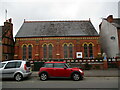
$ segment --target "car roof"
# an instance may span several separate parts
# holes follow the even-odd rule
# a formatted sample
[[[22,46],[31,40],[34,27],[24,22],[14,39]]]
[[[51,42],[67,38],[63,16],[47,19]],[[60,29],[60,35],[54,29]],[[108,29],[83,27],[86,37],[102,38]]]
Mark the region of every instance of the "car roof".
[[[2,61],[2,63],[10,62],[19,61],[25,61],[23,60],[9,60],[7,61]]]
[[[44,62],[47,63],[67,63],[65,62]]]

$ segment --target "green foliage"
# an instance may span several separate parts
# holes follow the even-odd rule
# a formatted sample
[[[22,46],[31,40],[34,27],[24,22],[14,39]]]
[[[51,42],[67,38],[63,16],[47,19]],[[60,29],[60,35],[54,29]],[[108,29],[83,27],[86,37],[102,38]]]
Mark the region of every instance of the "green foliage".
[[[95,69],[100,69],[100,66],[96,65],[98,66],[95,66]]]

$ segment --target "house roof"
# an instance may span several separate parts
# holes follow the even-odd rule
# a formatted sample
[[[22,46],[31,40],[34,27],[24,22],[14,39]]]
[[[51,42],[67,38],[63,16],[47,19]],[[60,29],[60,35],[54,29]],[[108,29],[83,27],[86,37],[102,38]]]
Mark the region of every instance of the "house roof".
[[[114,20],[113,18],[113,23],[112,23],[115,27],[120,28],[120,18],[115,18]]]
[[[98,34],[94,27],[90,21],[25,21],[19,30],[15,37],[39,37],[54,36],[98,36]]]
[[[0,26],[0,39],[2,36],[2,26]]]

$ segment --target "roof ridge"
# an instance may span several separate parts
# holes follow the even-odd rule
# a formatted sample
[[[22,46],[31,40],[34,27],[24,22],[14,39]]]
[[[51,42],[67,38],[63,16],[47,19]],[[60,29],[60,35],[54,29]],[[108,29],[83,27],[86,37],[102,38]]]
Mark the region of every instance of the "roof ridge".
[[[120,19],[120,18],[113,18],[113,20],[116,19]]]
[[[24,23],[29,23],[42,22],[90,22],[90,20],[57,20],[55,21],[24,21]]]

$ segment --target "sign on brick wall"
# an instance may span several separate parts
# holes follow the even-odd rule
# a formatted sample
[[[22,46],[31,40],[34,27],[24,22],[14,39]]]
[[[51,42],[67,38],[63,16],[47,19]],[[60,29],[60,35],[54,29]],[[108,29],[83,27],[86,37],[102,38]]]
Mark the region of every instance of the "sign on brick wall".
[[[82,58],[82,52],[76,52],[76,58]]]

